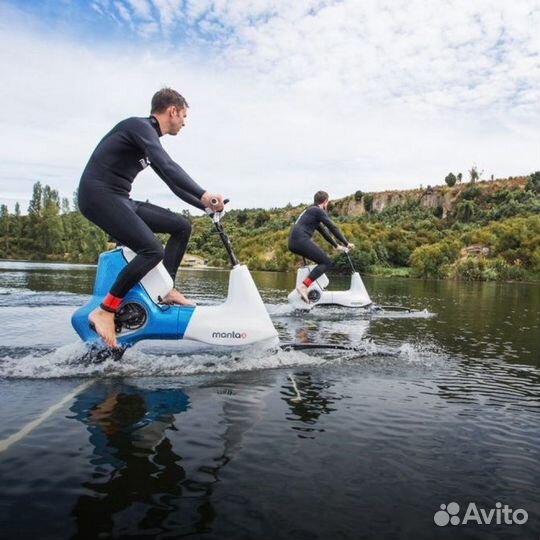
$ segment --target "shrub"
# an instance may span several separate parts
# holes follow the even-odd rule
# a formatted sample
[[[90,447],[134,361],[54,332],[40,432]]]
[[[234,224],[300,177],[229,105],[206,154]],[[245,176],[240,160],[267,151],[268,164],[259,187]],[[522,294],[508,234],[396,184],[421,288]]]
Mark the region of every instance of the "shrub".
[[[477,187],[473,186],[472,186],[463,190],[461,194],[461,198],[465,200],[472,200],[470,201],[477,199],[481,193],[481,189]]]
[[[540,194],[540,171],[531,174],[529,178],[526,187],[527,191],[531,191],[536,194]]]
[[[470,222],[477,212],[478,206],[471,200],[465,200],[461,202],[456,206],[456,215],[458,219],[464,222]]]
[[[453,267],[451,273],[452,277],[459,279],[470,281],[482,281],[491,279],[495,279],[497,273],[493,272],[489,274],[486,273],[487,265],[484,257],[466,257],[458,260]]]
[[[443,241],[429,245],[423,245],[416,248],[411,255],[409,260],[414,276],[419,277],[433,277],[438,278],[446,276],[449,264],[455,260],[459,251],[459,244],[454,241]]]
[[[496,272],[498,280],[511,281],[521,281],[527,279],[527,273],[518,260],[511,264],[507,263],[505,260],[500,257],[490,261],[490,265]]]

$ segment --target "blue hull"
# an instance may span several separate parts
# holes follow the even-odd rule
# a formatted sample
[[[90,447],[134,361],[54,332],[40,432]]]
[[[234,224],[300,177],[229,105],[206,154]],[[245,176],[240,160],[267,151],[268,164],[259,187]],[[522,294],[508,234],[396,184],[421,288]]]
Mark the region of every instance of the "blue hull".
[[[160,306],[154,303],[142,285],[138,283],[123,300],[122,306],[131,303],[137,304],[143,308],[146,313],[146,320],[140,329],[132,330],[123,329],[117,336],[118,343],[123,346],[130,346],[141,340],[148,339],[182,339],[196,307],[172,306]],[[97,272],[93,294],[89,301],[74,313],[71,320],[73,327],[82,340],[89,343],[95,343],[100,341],[99,337],[89,326],[88,317],[91,312],[97,308],[106,296],[121,270],[126,266],[127,262],[120,248],[100,254]]]

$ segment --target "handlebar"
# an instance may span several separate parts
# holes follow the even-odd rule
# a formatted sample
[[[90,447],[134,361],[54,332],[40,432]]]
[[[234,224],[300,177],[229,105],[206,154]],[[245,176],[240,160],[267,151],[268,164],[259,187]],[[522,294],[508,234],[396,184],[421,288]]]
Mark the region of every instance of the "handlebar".
[[[237,266],[239,262],[233,250],[230,240],[224,230],[223,225],[219,222],[224,213],[224,210],[217,212],[213,212],[208,208],[206,208],[206,211],[213,221],[215,229],[218,233],[225,248],[228,254],[230,262],[233,267]],[[219,202],[217,198],[210,199],[213,206]],[[228,203],[230,199],[225,199],[223,202],[224,205]]]
[[[205,210],[209,217],[213,219],[214,223],[218,223],[224,213],[224,210],[217,212],[212,211],[210,208],[206,208]],[[217,198],[213,198],[212,197],[211,202],[212,205],[216,205],[219,201]],[[223,204],[227,204],[230,200],[228,199],[224,199]]]

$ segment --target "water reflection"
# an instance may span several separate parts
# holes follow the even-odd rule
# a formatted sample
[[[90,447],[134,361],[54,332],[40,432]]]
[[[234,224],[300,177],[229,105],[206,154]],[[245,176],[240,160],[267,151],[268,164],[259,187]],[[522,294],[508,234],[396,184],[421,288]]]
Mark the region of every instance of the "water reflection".
[[[393,343],[433,344],[445,352],[448,356],[466,359],[491,359],[523,364],[538,365],[540,353],[539,332],[540,286],[536,284],[510,283],[468,283],[447,281],[395,280],[368,280],[370,291],[380,304],[382,294],[384,302],[411,306],[416,309],[427,309],[436,316],[430,320],[413,319],[383,320],[374,321],[370,333]]]
[[[174,451],[166,432],[175,429],[176,415],[186,411],[189,406],[189,397],[180,390],[141,391],[129,385],[121,384],[96,384],[91,390],[78,397],[72,408],[76,418],[87,426],[93,450],[91,462],[94,466],[92,479],[82,484],[86,492],[79,497],[72,511],[78,531],[72,538],[97,538],[126,526],[131,521],[137,521],[137,527],[150,533],[162,530],[170,513],[178,508],[174,499],[182,496],[186,473],[181,464],[182,457]],[[145,506],[144,511],[123,513],[141,504]],[[203,526],[199,513],[197,528]]]
[[[219,409],[212,414],[205,410],[209,402],[203,398],[201,412],[192,410],[192,400],[184,388],[145,389],[120,381],[97,383],[78,397],[71,408],[75,418],[84,424],[90,434],[89,440],[93,449],[90,461],[93,467],[91,478],[81,484],[83,492],[78,498],[71,512],[77,530],[72,539],[115,537],[137,531],[153,537],[174,531],[175,537],[184,534],[209,532],[217,514],[212,498],[221,471],[241,448],[244,434],[255,425],[263,413],[262,396],[269,390],[265,387],[251,389],[247,396],[239,396],[234,386],[221,383],[217,388],[211,387],[211,393],[220,397]],[[203,422],[197,419],[199,414],[203,415]]]
[[[8,289],[24,289],[36,292],[58,292],[62,291],[80,294],[90,294],[93,289],[96,267],[88,265],[36,263],[21,263],[4,261],[0,266],[0,287]]]
[[[338,408],[334,405],[344,397],[339,397],[331,390],[332,386],[331,382],[317,380],[310,370],[289,375],[288,383],[282,385],[280,394],[289,407],[291,415],[287,416],[286,419],[293,422],[292,429],[298,432],[298,437],[315,439],[315,433],[326,431],[318,424],[321,416],[330,414]]]

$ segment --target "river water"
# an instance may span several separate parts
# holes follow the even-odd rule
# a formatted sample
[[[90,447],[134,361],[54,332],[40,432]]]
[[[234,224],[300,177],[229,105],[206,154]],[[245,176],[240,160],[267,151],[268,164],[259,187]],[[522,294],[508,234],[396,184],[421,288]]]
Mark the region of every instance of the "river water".
[[[283,540],[288,539],[452,540],[491,539],[538,540],[540,531],[540,384],[538,321],[540,290],[539,284],[484,284],[365,278],[366,286],[376,304],[409,306],[415,313],[384,313],[368,317],[339,307],[299,314],[290,310],[285,299],[295,280],[292,274],[254,272],[254,277],[282,341],[322,342],[354,345],[355,351],[219,351],[170,342],[147,342],[127,351],[121,362],[110,361],[97,365],[80,362],[85,350],[70,325],[71,313],[88,299],[95,273],[93,266],[0,261],[0,537],[9,539],[178,538]],[[181,270],[179,278],[181,290],[201,304],[219,303],[226,295],[228,272],[215,270]],[[347,288],[347,277],[332,278],[334,288]]]

